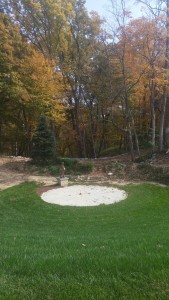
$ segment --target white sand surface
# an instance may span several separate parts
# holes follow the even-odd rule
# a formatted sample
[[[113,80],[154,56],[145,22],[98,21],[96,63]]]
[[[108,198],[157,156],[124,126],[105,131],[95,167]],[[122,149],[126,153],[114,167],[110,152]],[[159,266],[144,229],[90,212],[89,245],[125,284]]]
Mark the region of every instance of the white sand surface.
[[[127,193],[126,195],[125,191],[110,187],[89,185],[90,186],[84,185],[74,185],[66,187],[50,190],[42,194],[41,197],[44,201],[53,204],[57,204],[63,206],[77,206],[81,207],[86,206],[97,206],[103,204],[107,205],[112,204],[118,202],[127,198]]]

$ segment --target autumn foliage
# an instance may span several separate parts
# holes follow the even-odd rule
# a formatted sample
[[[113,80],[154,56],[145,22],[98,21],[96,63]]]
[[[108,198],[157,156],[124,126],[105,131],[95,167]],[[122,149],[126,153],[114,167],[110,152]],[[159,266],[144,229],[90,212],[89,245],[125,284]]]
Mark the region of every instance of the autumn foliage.
[[[132,159],[140,155],[140,148],[149,148],[153,151],[167,149],[169,142],[167,136],[169,119],[168,112],[168,74],[166,13],[162,12],[150,18],[146,17],[128,20],[130,14],[122,10],[122,14],[112,16],[118,25],[115,29],[105,31],[104,22],[96,12],[89,14],[85,7],[85,1],[81,0],[58,1],[54,0],[22,1],[9,0],[11,1],[1,1],[0,14],[0,153],[31,156],[32,141],[39,118],[42,113],[46,116],[51,129],[57,140],[57,151],[61,156],[84,157],[97,157],[106,154],[111,155],[125,151],[130,151]],[[120,2],[124,5],[124,0]]]

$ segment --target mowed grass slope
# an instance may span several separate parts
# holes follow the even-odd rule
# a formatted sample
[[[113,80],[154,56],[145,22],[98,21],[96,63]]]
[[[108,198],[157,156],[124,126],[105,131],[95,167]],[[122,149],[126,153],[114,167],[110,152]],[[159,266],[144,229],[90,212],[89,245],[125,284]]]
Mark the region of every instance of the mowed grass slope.
[[[20,300],[31,299],[40,300],[79,300],[83,299],[88,300],[127,299],[131,300],[144,299],[169,299],[169,188],[163,188],[151,185],[130,186],[124,187],[128,194],[128,199],[113,205],[84,208],[64,207],[48,204],[42,201],[35,191],[35,184],[23,184],[0,193],[0,299],[7,300],[13,299]]]

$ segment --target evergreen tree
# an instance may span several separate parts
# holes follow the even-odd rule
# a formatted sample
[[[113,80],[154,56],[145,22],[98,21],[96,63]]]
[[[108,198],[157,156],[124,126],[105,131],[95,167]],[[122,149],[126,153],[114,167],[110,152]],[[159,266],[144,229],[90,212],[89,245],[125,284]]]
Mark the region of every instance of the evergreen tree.
[[[47,121],[45,115],[42,114],[40,117],[39,122],[32,140],[32,157],[33,161],[40,163],[46,163],[52,161],[55,157],[56,143],[55,138],[52,132],[48,127]]]

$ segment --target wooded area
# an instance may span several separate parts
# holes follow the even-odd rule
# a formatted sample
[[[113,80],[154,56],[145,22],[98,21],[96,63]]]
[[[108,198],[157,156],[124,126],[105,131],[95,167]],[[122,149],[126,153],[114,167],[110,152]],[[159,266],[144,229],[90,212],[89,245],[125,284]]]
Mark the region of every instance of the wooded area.
[[[130,14],[125,7],[125,0],[119,1],[118,9],[111,0],[111,24],[104,20],[95,12],[87,13],[84,0],[0,0],[0,154],[31,156],[32,140],[41,114],[45,115],[56,139],[56,147],[57,155],[76,157],[94,157],[105,156],[130,151],[132,161],[140,153],[140,149],[150,148],[153,152],[158,150],[162,151],[169,148],[169,88],[168,84],[169,76],[169,0],[163,1],[159,0],[156,7],[151,7],[151,1],[138,1],[144,3],[148,12],[147,16],[137,19],[130,18]]]

